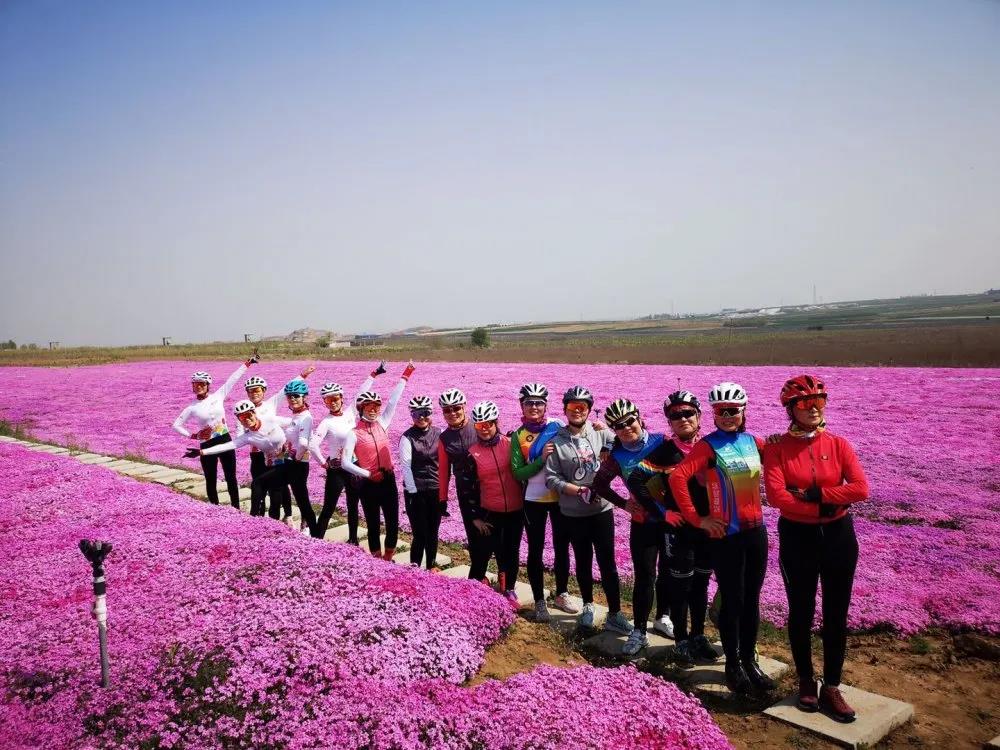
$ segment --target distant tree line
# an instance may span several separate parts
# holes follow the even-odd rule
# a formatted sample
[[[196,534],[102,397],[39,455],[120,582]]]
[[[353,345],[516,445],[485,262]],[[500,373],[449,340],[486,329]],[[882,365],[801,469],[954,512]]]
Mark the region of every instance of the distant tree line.
[[[9,340],[5,342],[0,342],[0,350],[17,350],[17,344],[13,340]]]

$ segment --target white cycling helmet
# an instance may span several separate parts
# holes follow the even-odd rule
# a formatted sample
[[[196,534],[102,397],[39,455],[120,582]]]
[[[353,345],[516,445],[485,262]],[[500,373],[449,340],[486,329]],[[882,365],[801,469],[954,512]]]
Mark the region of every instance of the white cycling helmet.
[[[197,371],[192,374],[191,379],[191,383],[198,382],[202,382],[206,383],[210,385],[212,382],[212,376],[208,372],[202,371]]]
[[[246,380],[245,385],[245,389],[248,390],[255,387],[259,387],[266,390],[267,384],[264,378],[255,375]]]
[[[718,404],[730,404],[738,406],[745,406],[748,402],[748,398],[746,393],[742,386],[733,382],[723,382],[714,386],[709,393],[709,403],[714,406]]]
[[[239,400],[234,406],[233,410],[234,414],[238,416],[245,413],[251,412],[255,410],[255,406],[250,400]]]
[[[360,406],[365,403],[382,403],[382,399],[378,393],[373,391],[366,391],[359,394],[356,398],[356,405]]]
[[[408,406],[410,410],[417,410],[432,409],[433,403],[429,397],[424,395],[417,395],[410,400]]]
[[[476,404],[472,411],[471,417],[473,422],[485,422],[494,421],[499,419],[499,410],[495,403],[491,401],[483,401]]]
[[[457,388],[452,388],[443,392],[439,397],[439,405],[443,407],[448,406],[465,405],[467,401],[465,394]]]
[[[519,401],[532,400],[541,400],[547,402],[549,392],[546,386],[540,383],[532,382],[523,385],[519,392]]]
[[[339,384],[332,382],[328,382],[323,384],[320,390],[320,396],[323,397],[338,395],[343,396],[343,389]]]

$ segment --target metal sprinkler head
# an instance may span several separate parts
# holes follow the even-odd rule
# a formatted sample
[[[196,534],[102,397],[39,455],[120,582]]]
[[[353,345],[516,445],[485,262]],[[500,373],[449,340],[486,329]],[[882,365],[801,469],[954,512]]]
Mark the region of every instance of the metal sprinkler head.
[[[108,554],[112,551],[112,544],[96,540],[80,540],[79,548],[92,567],[93,573],[94,603],[92,613],[98,625],[101,662],[102,687],[109,687],[110,671],[107,638],[106,581],[104,575],[103,563]]]

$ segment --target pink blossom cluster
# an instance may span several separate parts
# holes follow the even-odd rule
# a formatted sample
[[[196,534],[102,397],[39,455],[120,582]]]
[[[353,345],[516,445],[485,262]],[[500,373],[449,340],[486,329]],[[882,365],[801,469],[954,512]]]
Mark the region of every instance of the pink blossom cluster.
[[[856,629],[884,623],[907,633],[931,625],[1000,632],[1000,594],[996,568],[1000,497],[995,461],[1000,419],[989,398],[1000,385],[1000,369],[844,368],[527,364],[419,363],[403,399],[419,393],[434,397],[449,386],[464,389],[471,403],[488,398],[497,401],[505,430],[520,424],[517,390],[523,382],[540,381],[550,388],[550,416],[561,416],[560,394],[572,384],[585,384],[595,395],[598,411],[615,398],[625,396],[638,404],[651,431],[666,431],[661,401],[679,386],[705,399],[712,384],[726,379],[740,382],[749,393],[748,423],[750,431],[761,436],[785,430],[788,420],[777,398],[783,380],[806,369],[825,379],[831,396],[827,412],[829,428],[851,440],[868,476],[873,496],[855,508],[862,557],[849,621]],[[156,461],[197,469],[197,463],[179,458],[188,443],[170,429],[170,423],[190,399],[189,375],[196,369],[208,369],[220,384],[239,363],[150,362],[75,368],[0,368],[0,418],[16,422],[27,420],[34,435],[58,443],[85,443],[93,450],[117,454],[136,452]],[[323,380],[337,380],[351,395],[371,369],[371,362],[324,362],[310,379],[315,393]],[[778,624],[785,620],[785,597],[774,550],[764,593],[765,612]],[[254,369],[276,388],[299,372],[305,362],[263,363]],[[627,518],[616,510],[616,555],[622,575],[631,575]],[[464,541],[464,530],[457,512],[442,522],[441,538],[450,541]],[[392,362],[375,387],[386,395],[403,365]],[[404,403],[390,429],[393,445],[410,422]],[[313,463],[310,479],[312,498],[322,498],[322,469]],[[776,548],[775,514],[767,512],[772,548]],[[313,413],[318,418],[324,410],[320,399],[311,397]],[[246,456],[239,461],[244,478],[248,475]],[[229,403],[242,396],[237,387]],[[551,546],[545,558],[551,564]]]
[[[724,748],[730,744],[701,705],[669,684],[631,669],[542,668],[504,682],[488,681],[472,689],[460,686],[482,665],[485,649],[499,638],[514,616],[502,598],[481,585],[384,563],[350,546],[314,542],[276,522],[202,504],[159,485],[127,479],[106,469],[0,442],[0,459],[7,468],[8,489],[0,499],[0,627],[0,748],[200,747],[549,748],[627,746],[631,737],[650,737],[649,747]],[[115,545],[107,563],[111,688],[100,689],[96,627],[88,612],[92,598],[90,568],[76,547],[80,538],[99,538]]]

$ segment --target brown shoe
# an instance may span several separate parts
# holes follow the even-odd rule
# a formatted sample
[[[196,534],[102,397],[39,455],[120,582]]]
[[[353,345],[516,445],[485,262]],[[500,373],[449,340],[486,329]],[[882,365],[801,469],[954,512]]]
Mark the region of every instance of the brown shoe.
[[[819,694],[818,705],[827,712],[830,717],[839,722],[844,723],[849,723],[854,721],[856,717],[854,709],[850,707],[843,697],[838,687],[823,685]]]
[[[392,561],[393,557],[395,553],[395,548],[386,548],[382,556],[385,561]]]
[[[802,711],[811,713],[818,711],[817,684],[815,678],[800,679],[799,684],[799,692],[797,706]]]

